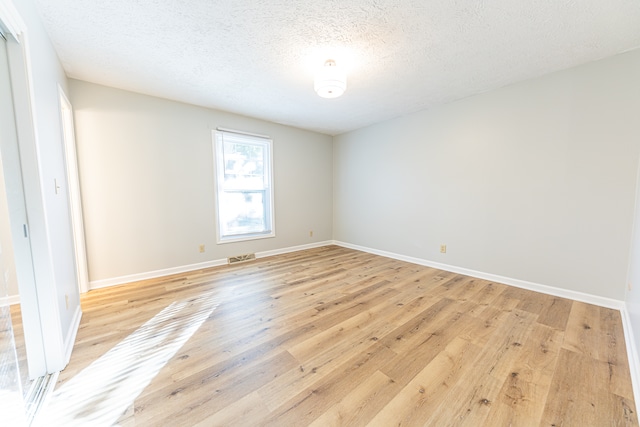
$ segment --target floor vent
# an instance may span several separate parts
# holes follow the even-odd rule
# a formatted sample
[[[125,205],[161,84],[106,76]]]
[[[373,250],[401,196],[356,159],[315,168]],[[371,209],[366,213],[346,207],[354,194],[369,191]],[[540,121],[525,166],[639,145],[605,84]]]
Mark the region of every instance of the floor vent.
[[[251,254],[246,254],[234,256],[227,258],[228,264],[233,264],[235,263],[247,261],[255,259],[255,254],[253,253],[249,253]]]

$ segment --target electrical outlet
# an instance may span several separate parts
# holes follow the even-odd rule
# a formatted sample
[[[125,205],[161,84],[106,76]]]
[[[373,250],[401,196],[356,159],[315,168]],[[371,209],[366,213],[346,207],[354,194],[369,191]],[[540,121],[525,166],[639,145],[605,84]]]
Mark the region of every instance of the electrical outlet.
[[[199,251],[200,253],[204,253],[205,251],[205,244],[200,244],[199,247]]]
[[[65,294],[65,300],[66,308],[68,311],[69,307],[69,299],[68,294]]]
[[[313,237],[313,230],[310,230],[309,233],[309,237]]]
[[[447,249],[446,245],[440,245],[440,252],[442,253],[446,253]]]

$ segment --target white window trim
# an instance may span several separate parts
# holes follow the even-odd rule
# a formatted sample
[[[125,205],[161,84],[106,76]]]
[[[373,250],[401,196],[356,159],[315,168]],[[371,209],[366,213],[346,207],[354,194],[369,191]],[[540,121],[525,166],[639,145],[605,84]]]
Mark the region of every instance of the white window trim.
[[[273,183],[273,160],[274,156],[273,149],[273,141],[269,136],[255,134],[227,129],[218,128],[218,130],[212,131],[213,159],[214,173],[216,232],[216,238],[217,244],[222,244],[263,239],[276,237],[275,226],[275,194]],[[222,150],[222,134],[238,134],[255,139],[260,139],[269,146],[268,179],[269,185],[267,190],[269,193],[270,201],[268,209],[271,221],[271,231],[263,233],[250,233],[231,236],[222,236],[219,206],[219,198],[221,182],[219,172],[218,158]]]

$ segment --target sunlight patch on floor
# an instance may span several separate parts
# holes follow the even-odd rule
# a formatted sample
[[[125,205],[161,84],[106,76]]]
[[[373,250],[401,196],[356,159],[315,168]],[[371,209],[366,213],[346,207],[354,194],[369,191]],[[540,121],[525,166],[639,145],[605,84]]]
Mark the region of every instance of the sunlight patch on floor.
[[[219,304],[219,298],[214,298],[211,293],[197,298],[172,303],[126,338],[54,392],[47,407],[38,416],[37,425],[92,426],[112,426],[137,397],[165,365],[197,330]]]

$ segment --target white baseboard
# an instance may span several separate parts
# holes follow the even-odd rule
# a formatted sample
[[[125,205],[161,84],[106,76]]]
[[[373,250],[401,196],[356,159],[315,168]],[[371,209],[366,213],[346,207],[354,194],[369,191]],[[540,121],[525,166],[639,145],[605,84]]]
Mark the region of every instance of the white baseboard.
[[[589,294],[526,281],[469,269],[431,261],[424,259],[407,256],[338,241],[333,241],[336,245],[403,261],[434,268],[505,284],[524,289],[587,303],[613,309],[622,310],[626,307],[624,301]]]
[[[310,249],[326,246],[334,244],[334,241],[323,241],[309,244],[301,245],[268,251],[256,252],[256,258],[261,258],[283,254],[288,253]]]
[[[89,281],[89,288],[90,290],[102,288],[119,285],[132,282],[150,279],[177,274],[228,264],[225,258],[224,260],[215,260],[199,263],[181,266],[141,273],[94,281]]]
[[[90,290],[119,285],[132,282],[151,279],[166,276],[177,274],[219,266],[228,264],[226,259],[219,259],[205,262],[175,267],[147,272],[140,273],[112,278],[93,281],[88,282]],[[255,258],[261,258],[308,249],[325,246],[333,244],[333,241],[323,241],[310,244],[296,246],[267,251],[257,252]]]
[[[74,314],[72,322],[63,347],[64,351],[64,366],[66,367],[70,359],[79,327],[82,316],[82,311],[80,305],[78,305]]]
[[[18,295],[12,295],[10,296],[1,297],[0,300],[0,307],[13,305],[21,303],[20,302],[20,296]]]
[[[622,320],[628,359],[634,395],[634,399],[636,403],[636,408],[640,407],[640,357],[638,353],[638,349],[634,340],[633,327],[627,306],[625,309],[621,310],[621,314]]]

